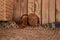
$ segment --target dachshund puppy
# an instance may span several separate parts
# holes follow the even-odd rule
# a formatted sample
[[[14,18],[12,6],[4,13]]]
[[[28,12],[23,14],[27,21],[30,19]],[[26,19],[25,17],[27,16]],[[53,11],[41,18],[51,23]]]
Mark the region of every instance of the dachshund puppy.
[[[25,28],[25,26],[29,25],[27,23],[27,19],[28,15],[26,14],[25,14],[23,15],[17,19],[16,18],[16,22],[19,26],[19,28]]]
[[[33,26],[38,26],[39,22],[39,17],[35,14],[32,13],[28,15],[28,21],[29,25],[35,27]]]

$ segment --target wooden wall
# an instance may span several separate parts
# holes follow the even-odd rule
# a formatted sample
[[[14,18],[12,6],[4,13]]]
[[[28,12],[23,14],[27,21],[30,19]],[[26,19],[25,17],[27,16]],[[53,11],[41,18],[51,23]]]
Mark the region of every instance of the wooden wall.
[[[14,0],[0,0],[0,21],[7,21],[12,20],[13,16],[13,10]]]
[[[23,15],[24,14],[28,14],[28,16],[31,12],[32,13],[36,14],[39,18],[39,22],[40,24],[44,24],[56,22],[60,22],[60,4],[59,6],[60,0],[16,0],[15,7],[15,18],[17,18]]]
[[[60,0],[56,0],[56,21],[59,22],[60,22]]]
[[[28,4],[27,0],[15,0],[14,11],[14,19],[16,19],[20,17],[24,14],[27,14],[28,10],[27,12],[28,8],[28,7],[27,3]]]

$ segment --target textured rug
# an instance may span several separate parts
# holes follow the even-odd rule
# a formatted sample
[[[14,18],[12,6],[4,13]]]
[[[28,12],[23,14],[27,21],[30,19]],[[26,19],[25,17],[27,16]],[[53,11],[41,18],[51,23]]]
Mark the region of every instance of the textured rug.
[[[37,27],[27,27],[23,29],[5,29],[1,30],[0,28],[0,40],[60,40],[60,28],[58,29],[53,29],[49,28],[51,29],[47,28]]]

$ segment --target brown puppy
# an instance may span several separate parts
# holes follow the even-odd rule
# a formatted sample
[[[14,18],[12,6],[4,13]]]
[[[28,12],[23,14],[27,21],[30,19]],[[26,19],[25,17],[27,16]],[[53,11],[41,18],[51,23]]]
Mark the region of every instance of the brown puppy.
[[[32,13],[28,15],[28,19],[29,25],[35,27],[33,26],[38,26],[39,22],[39,17],[35,14]]]
[[[28,24],[33,27],[36,26],[38,26],[39,22],[39,17],[35,14],[32,13],[28,15],[26,14],[17,19],[16,21],[19,26],[19,28],[26,28],[24,27],[28,25]]]
[[[28,25],[27,22],[27,14],[25,14],[23,15],[19,18],[16,20],[16,22],[19,26],[19,28],[26,28],[24,27]]]

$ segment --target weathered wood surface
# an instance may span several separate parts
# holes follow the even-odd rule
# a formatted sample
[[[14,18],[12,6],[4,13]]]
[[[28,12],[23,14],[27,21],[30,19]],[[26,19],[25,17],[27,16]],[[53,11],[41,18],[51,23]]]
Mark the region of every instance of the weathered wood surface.
[[[24,0],[24,14],[28,14],[28,0]]]
[[[0,20],[4,20],[4,1],[2,0],[0,0],[0,10],[1,8],[0,13]]]
[[[4,7],[5,7],[6,18],[7,18],[7,20],[9,19],[9,20],[12,20],[13,17],[13,0],[10,0],[10,1],[6,0],[5,6]],[[5,6],[6,6],[6,7]]]
[[[48,10],[49,0],[43,0],[42,3],[42,24],[47,24],[48,22]]]
[[[35,4],[34,7],[35,13],[39,18],[39,24],[41,24],[41,7],[42,9],[41,5],[41,1],[43,0],[35,0]]]
[[[22,1],[20,2],[21,4],[21,8],[20,6],[21,10],[20,9],[21,12],[21,17],[24,13],[24,11],[25,7],[24,9],[25,5],[24,0],[20,0]]]
[[[25,14],[29,14],[28,15],[32,13],[32,14],[36,14],[39,18],[39,23],[42,24],[52,23],[56,21],[57,22],[59,22],[60,20],[60,14],[59,10],[60,12],[60,7],[59,3],[60,1],[58,0],[18,0],[20,1],[16,3],[16,15],[15,13],[16,18],[20,17]]]
[[[49,16],[48,20],[49,18],[49,23],[51,23],[55,22],[55,0],[49,0],[49,14],[48,18]]]
[[[32,13],[34,13],[34,0],[28,0],[28,15]]]
[[[0,0],[0,21],[7,21],[12,20],[13,16],[13,7],[14,1],[12,0]]]
[[[21,5],[20,1],[22,0],[15,0],[14,7],[14,19],[19,18],[21,15],[21,10],[20,12],[21,7],[20,9]]]
[[[27,4],[28,4],[27,0],[19,0],[15,1],[15,6],[14,11],[15,9],[14,14],[15,19],[19,18],[20,17],[25,14],[27,14],[27,6],[28,8]]]
[[[56,0],[56,22],[60,22],[60,0]]]

